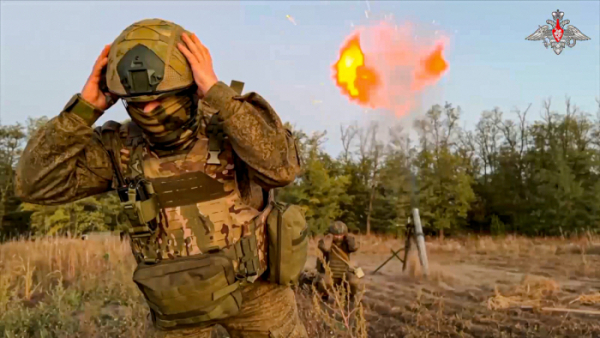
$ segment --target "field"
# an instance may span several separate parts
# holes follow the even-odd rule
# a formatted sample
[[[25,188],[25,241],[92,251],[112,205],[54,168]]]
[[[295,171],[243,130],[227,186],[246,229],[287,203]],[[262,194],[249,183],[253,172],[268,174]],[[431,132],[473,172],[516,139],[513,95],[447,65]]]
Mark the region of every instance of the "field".
[[[371,272],[390,255],[390,249],[397,249],[403,245],[399,239],[363,235],[359,253],[352,258],[367,273],[364,279],[366,290],[363,300],[368,337],[600,337],[600,268],[600,249],[592,236],[574,240],[512,237],[499,238],[473,237],[456,240],[427,239],[430,268],[429,276],[423,276],[416,257],[411,255],[407,271],[403,273],[401,263],[394,259],[375,275]],[[134,263],[128,244],[115,237],[91,238],[87,242],[76,239],[49,239],[34,241],[14,241],[0,245],[0,334],[6,337],[153,337],[146,306],[131,279]],[[304,291],[298,291],[298,306],[312,337],[331,337],[337,335],[329,330],[323,330],[315,318],[312,297]],[[316,246],[313,240],[307,269],[314,267]],[[216,330],[213,337],[224,337]],[[573,312],[572,309],[586,310],[582,313]]]

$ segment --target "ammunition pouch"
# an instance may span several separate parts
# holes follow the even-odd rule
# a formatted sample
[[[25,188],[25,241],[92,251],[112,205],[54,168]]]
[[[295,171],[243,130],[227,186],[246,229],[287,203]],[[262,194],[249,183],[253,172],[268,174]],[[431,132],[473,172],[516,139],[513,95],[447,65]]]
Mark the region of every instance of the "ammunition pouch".
[[[158,218],[160,211],[160,207],[157,196],[153,191],[152,184],[142,179],[137,179],[130,182],[128,186],[116,189],[121,202],[121,206],[130,223],[129,233],[133,238],[150,236],[156,229],[158,225]]]
[[[142,263],[138,265],[133,275],[133,279],[145,297],[153,315],[153,320],[158,328],[168,330],[177,327],[230,317],[238,313],[242,304],[242,298],[240,287],[243,282],[236,280],[235,272],[231,259],[220,252],[166,260],[153,264]]]
[[[269,273],[268,277],[271,282],[283,285],[288,285],[297,283],[299,275],[303,270],[307,260],[308,250],[308,229],[304,213],[300,206],[285,204],[278,202],[272,202],[273,209],[267,218],[269,268]]]

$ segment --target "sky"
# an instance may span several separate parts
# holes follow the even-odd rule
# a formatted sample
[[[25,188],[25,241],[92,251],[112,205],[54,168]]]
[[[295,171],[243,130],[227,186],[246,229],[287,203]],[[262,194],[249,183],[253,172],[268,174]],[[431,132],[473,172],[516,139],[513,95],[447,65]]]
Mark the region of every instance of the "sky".
[[[245,82],[244,92],[255,91],[268,100],[282,119],[307,132],[327,130],[329,141],[324,145],[327,151],[335,155],[341,150],[339,126],[356,122],[363,126],[374,120],[401,124],[410,131],[413,119],[420,116],[432,105],[448,102],[462,109],[462,126],[469,128],[476,123],[483,111],[499,107],[508,119],[517,117],[511,111],[514,107],[524,110],[530,103],[529,119],[541,118],[542,101],[551,97],[556,111],[564,111],[564,100],[567,96],[584,111],[594,114],[599,110],[595,99],[600,97],[600,1],[418,1],[318,1],[219,2],[197,1],[153,1],[149,2],[91,1],[0,1],[0,115],[2,124],[24,123],[28,117],[53,116],[58,114],[73,94],[80,92],[99,53],[133,22],[148,18],[159,18],[175,22],[195,33],[211,52],[217,77],[227,84],[233,79]],[[407,116],[400,118],[385,110],[368,110],[349,101],[332,80],[332,66],[338,58],[341,45],[357,26],[372,24],[385,17],[398,26],[408,22],[424,34],[441,30],[450,39],[443,55],[450,66],[438,83],[425,89],[417,99],[418,104]],[[592,40],[577,42],[574,48],[567,48],[558,56],[540,42],[524,40],[547,20],[557,8],[566,13],[565,18]],[[122,105],[118,103],[105,113],[98,122],[127,119],[127,115]],[[285,16],[293,17],[295,25]]]

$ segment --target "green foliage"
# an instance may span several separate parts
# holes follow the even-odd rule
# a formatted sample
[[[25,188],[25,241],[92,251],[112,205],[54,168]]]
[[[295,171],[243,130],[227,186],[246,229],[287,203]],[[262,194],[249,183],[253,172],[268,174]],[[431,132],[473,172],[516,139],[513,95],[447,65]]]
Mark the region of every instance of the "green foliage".
[[[84,233],[95,231],[120,230],[124,230],[126,225],[125,221],[125,217],[120,209],[118,197],[113,193],[109,193],[90,197],[74,202],[58,206],[44,206],[25,203],[21,204],[21,211],[31,211],[33,212],[30,218],[31,228],[34,233],[40,235],[64,235],[69,234],[73,236],[77,236]]]
[[[396,232],[399,225],[405,224],[413,207],[418,207],[426,233],[443,236],[467,232],[491,233],[497,235],[516,233],[531,235],[564,235],[600,230],[600,121],[581,111],[567,100],[566,111],[562,114],[551,109],[550,101],[545,102],[543,118],[530,124],[526,118],[528,110],[514,110],[512,119],[506,119],[500,108],[484,111],[472,131],[460,129],[460,107],[434,105],[415,121],[413,130],[404,130],[399,124],[384,126],[375,123],[362,128],[355,124],[340,128],[342,151],[336,158],[322,150],[326,132],[319,132],[308,135],[300,130],[292,130],[304,168],[294,183],[276,191],[277,199],[301,205],[306,212],[307,220],[313,234],[323,233],[333,220],[342,220],[355,232]],[[11,229],[31,230],[37,234],[78,234],[88,231],[122,229],[124,224],[117,197],[113,194],[92,197],[62,206],[43,207],[20,203],[12,193],[12,176],[24,142],[48,120],[43,118],[27,120],[26,130],[22,125],[2,126],[0,130],[0,185],[2,189],[2,219],[10,223]],[[18,226],[30,216],[31,227]]]
[[[593,119],[566,100],[566,113],[562,114],[550,110],[550,101],[545,103],[545,114],[542,120],[527,124],[526,111],[515,110],[516,120],[504,119],[502,111],[498,108],[483,112],[474,130],[468,131],[459,128],[460,109],[449,104],[432,106],[414,125],[419,137],[414,145],[399,126],[391,126],[385,149],[380,147],[382,133],[372,126],[362,129],[354,125],[341,129],[343,150],[335,161],[325,154],[309,155],[306,171],[313,172],[311,181],[301,177],[292,188],[286,189],[289,195],[297,194],[301,190],[307,197],[311,191],[320,192],[328,174],[333,179],[347,178],[343,198],[331,198],[328,203],[337,203],[340,211],[328,214],[327,221],[336,215],[352,229],[363,231],[391,232],[406,221],[412,207],[419,206],[423,224],[427,232],[441,235],[472,231],[502,235],[506,233],[519,233],[529,235],[555,235],[600,230],[600,121]],[[306,202],[309,198],[290,198],[308,209],[317,207]],[[322,213],[314,212],[311,217],[321,217]],[[323,175],[317,181],[315,172],[319,172]],[[322,164],[317,164],[314,158],[319,158]]]
[[[504,223],[495,215],[492,215],[491,220],[491,234],[495,236],[501,236],[505,235],[505,231],[506,231]]]
[[[327,154],[320,148],[325,133],[316,133],[309,137],[304,136],[299,139],[300,147],[302,150],[304,167],[302,172],[294,183],[278,191],[277,197],[281,200],[287,202],[301,205],[305,211],[305,213],[310,230],[313,234],[325,232],[331,222],[341,215],[341,211],[339,205],[340,201],[344,200],[345,194],[345,190],[349,181],[347,176],[337,176],[331,175],[332,169],[326,167],[332,163]]]

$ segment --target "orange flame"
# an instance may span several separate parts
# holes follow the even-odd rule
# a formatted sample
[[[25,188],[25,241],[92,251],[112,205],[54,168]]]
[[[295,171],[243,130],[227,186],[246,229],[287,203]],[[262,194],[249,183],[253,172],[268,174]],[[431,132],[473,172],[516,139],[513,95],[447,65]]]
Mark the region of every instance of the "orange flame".
[[[412,86],[413,90],[420,90],[424,86],[432,83],[438,80],[441,76],[448,68],[448,64],[444,59],[442,55],[443,48],[440,44],[434,51],[421,61],[420,65],[420,69],[415,72],[415,81]]]
[[[449,66],[443,55],[445,41],[443,37],[416,40],[413,31],[413,25],[406,23],[399,29],[384,22],[378,25],[360,28],[351,34],[340,50],[339,58],[333,66],[335,83],[350,100],[371,108],[382,108],[392,110],[398,117],[406,114],[417,105],[420,92],[426,87],[436,84],[447,71]]]
[[[359,37],[355,35],[348,40],[342,48],[340,52],[340,56],[334,66],[334,76],[337,84],[346,95],[362,104],[368,104],[370,100],[371,92],[378,86],[379,82],[378,76],[375,71],[366,65],[363,51],[361,49]]]

